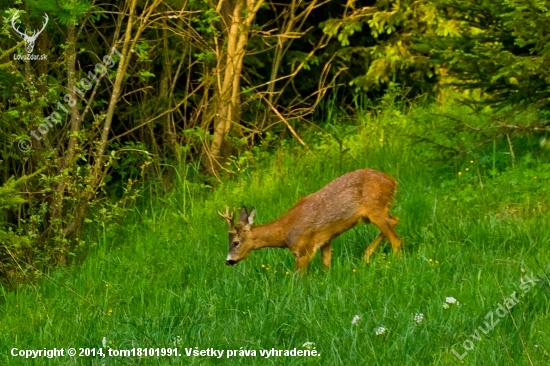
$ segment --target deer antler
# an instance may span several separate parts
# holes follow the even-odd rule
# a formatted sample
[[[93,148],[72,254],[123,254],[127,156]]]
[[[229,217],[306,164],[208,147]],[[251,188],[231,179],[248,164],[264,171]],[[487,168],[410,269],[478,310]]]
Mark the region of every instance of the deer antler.
[[[12,18],[11,24],[13,29],[21,36],[24,38],[26,38],[26,33],[22,32],[16,27],[15,22],[19,17],[18,15],[18,11],[16,11],[16,12]]]
[[[234,228],[235,210],[233,210],[233,212],[232,216],[229,216],[229,210],[230,210],[228,206],[226,206],[226,210],[225,214],[222,213],[218,211],[218,214],[227,221],[229,230],[231,230]]]
[[[42,33],[42,32],[45,28],[49,20],[49,18],[47,14],[46,13],[44,14],[45,22],[42,28],[38,33],[37,35],[41,33]]]
[[[49,18],[47,14],[44,14],[45,22],[41,30],[37,32],[38,31],[34,31],[31,37],[30,37],[34,42],[37,38],[42,32],[45,28],[48,22]]]

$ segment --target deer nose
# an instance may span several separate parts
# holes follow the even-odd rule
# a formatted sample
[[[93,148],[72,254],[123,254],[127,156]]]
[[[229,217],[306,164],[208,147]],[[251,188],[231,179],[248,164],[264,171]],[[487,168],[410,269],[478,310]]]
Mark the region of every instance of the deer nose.
[[[231,266],[235,265],[237,262],[238,261],[232,260],[226,260],[226,265]]]

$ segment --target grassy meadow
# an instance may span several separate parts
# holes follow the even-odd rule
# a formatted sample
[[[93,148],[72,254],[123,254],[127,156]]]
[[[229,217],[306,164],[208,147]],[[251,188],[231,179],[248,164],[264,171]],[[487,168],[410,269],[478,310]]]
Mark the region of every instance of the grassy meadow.
[[[434,160],[405,134],[420,124],[429,125],[435,106],[406,110],[397,108],[356,121],[356,129],[344,136],[342,153],[336,140],[324,133],[312,131],[305,137],[310,151],[290,140],[272,150],[258,148],[253,154],[234,161],[236,174],[214,190],[192,182],[193,166],[165,167],[175,173],[170,191],[158,182],[142,180],[142,194],[124,219],[90,223],[84,240],[97,244],[82,263],[41,274],[40,279],[0,293],[0,363],[4,365],[208,365],[213,364],[280,365],[550,365],[550,212],[550,161],[548,151],[528,142],[516,141],[513,160],[508,145],[496,143],[448,161]],[[364,250],[378,233],[375,226],[360,224],[333,241],[332,268],[323,271],[319,254],[313,259],[305,276],[293,275],[294,258],[288,250],[268,249],[257,251],[235,267],[226,267],[227,225],[216,213],[226,206],[254,205],[257,209],[256,223],[266,223],[284,213],[301,197],[316,191],[341,174],[364,167],[382,170],[398,180],[398,191],[391,213],[401,219],[396,231],[405,243],[402,257],[394,256],[387,241],[378,248],[368,266],[362,260]],[[10,356],[11,349],[98,348],[104,344],[111,349],[178,347],[181,357],[73,357],[29,359]],[[260,357],[259,349],[304,349],[304,342],[313,342],[319,357]],[[186,357],[185,348],[257,351],[257,357]],[[515,292],[520,299],[498,323],[485,334],[487,316]],[[526,290],[524,277],[531,274],[541,279]],[[462,113],[451,107],[445,113]]]

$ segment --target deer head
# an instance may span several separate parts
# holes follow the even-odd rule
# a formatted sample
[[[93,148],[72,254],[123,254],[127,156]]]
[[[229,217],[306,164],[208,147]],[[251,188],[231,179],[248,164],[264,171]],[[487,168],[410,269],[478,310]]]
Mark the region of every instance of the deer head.
[[[231,266],[244,259],[248,256],[253,247],[249,242],[247,246],[247,238],[250,232],[250,230],[254,222],[254,217],[256,212],[255,208],[252,208],[250,213],[248,213],[246,207],[242,206],[238,223],[234,226],[235,213],[234,209],[232,216],[229,216],[229,207],[226,207],[226,214],[217,213],[226,220],[228,225],[229,246],[229,250],[226,262],[227,265]]]
[[[26,50],[28,54],[32,53],[34,48],[35,42],[38,36],[45,28],[48,22],[49,18],[47,14],[44,14],[45,21],[41,30],[39,31],[33,31],[30,36],[25,32],[20,31],[18,27],[16,26],[15,22],[19,17],[17,11],[12,18],[11,24],[14,30],[22,37],[25,42]]]

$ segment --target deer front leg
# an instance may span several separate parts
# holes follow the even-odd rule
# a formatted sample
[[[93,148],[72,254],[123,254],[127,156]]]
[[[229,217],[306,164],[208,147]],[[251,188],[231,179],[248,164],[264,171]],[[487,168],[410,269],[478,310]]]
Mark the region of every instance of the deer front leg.
[[[307,271],[307,267],[310,261],[312,256],[308,255],[299,255],[301,256],[296,256],[295,271],[297,272],[304,273]]]
[[[325,245],[321,247],[322,260],[324,267],[328,269],[330,267],[331,259],[331,243],[329,240]]]
[[[296,261],[295,264],[295,271],[305,273],[308,265],[310,261],[316,252],[316,248],[307,240],[302,240],[300,244],[301,245],[297,245],[296,251],[294,251]]]

